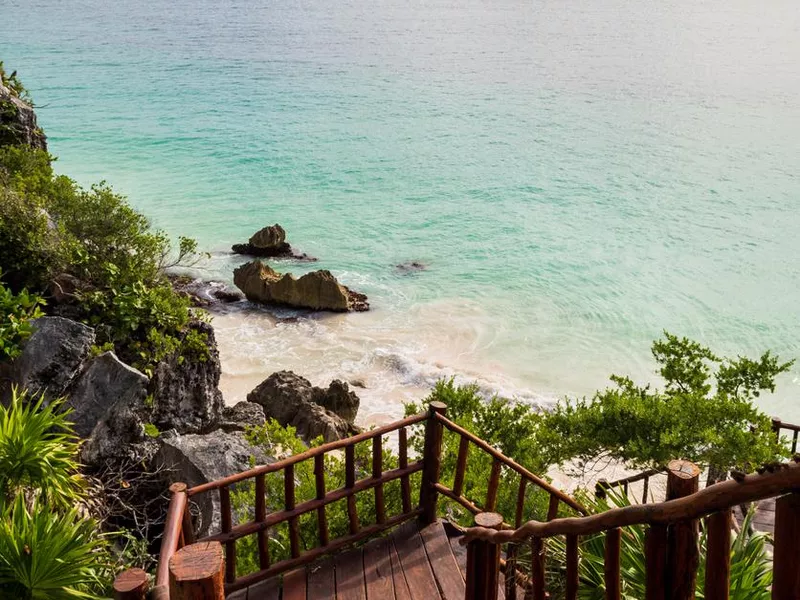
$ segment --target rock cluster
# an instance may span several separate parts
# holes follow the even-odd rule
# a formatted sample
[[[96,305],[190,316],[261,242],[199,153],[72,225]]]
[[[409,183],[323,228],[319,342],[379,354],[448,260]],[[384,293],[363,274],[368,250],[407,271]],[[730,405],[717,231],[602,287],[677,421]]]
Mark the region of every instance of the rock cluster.
[[[313,271],[297,278],[288,273],[283,275],[259,261],[253,261],[241,266],[234,271],[234,283],[244,293],[248,300],[259,303],[338,312],[355,311],[367,311],[369,307],[366,296],[352,291],[340,284],[328,270]]]
[[[231,250],[235,253],[259,257],[292,258],[290,259],[309,261],[315,261],[316,259],[307,255],[304,253],[300,254],[295,252],[286,240],[286,232],[278,223],[261,229],[252,235],[247,243],[233,245]]]
[[[335,379],[327,389],[312,386],[308,380],[290,371],[281,371],[273,374],[247,395],[248,402],[260,404],[264,409],[265,416],[275,418],[281,425],[295,427],[299,436],[308,441],[321,436],[328,442],[343,438],[353,434],[356,430],[354,422],[360,403],[358,396],[349,390],[348,384]]]

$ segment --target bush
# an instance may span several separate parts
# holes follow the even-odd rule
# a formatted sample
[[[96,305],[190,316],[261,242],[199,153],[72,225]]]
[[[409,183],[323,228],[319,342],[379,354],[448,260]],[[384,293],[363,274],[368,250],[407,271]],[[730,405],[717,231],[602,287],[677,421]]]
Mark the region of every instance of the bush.
[[[129,206],[126,200],[103,183],[84,190],[71,179],[53,174],[50,157],[46,152],[22,146],[0,147],[0,265],[12,290],[30,289],[45,295],[53,278],[64,272],[78,279],[78,289],[71,292],[78,299],[73,309],[79,319],[97,328],[99,344],[113,344],[120,358],[146,370],[173,352],[184,354],[187,337],[192,350],[197,353],[197,340],[192,338],[187,327],[192,316],[189,300],[177,294],[164,275],[166,268],[198,259],[194,240],[181,238],[176,258],[164,232],[152,230],[148,220]]]
[[[33,327],[31,321],[43,315],[40,309],[42,300],[23,289],[20,293],[15,295],[0,282],[0,363],[16,358],[21,352],[23,342],[33,333]],[[0,270],[0,280],[3,274]]]

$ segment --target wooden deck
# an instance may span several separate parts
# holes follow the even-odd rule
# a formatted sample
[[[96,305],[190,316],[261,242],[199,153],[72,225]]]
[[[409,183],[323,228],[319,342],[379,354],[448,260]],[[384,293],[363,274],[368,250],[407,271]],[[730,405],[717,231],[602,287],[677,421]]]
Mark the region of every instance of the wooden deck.
[[[398,527],[388,536],[372,540],[362,547],[332,556],[285,574],[282,588],[279,576],[227,596],[230,600],[461,600],[465,597],[466,547],[459,544],[460,531],[448,522],[442,520],[420,529],[414,519]],[[504,599],[502,574],[501,573],[499,599]]]

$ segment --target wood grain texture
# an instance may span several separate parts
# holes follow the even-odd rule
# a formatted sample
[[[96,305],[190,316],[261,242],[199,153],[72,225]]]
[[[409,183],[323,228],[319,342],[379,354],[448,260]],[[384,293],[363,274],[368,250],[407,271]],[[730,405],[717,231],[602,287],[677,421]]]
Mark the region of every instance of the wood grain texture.
[[[773,600],[786,600],[800,598],[800,567],[797,562],[800,555],[800,493],[793,493],[780,497],[776,502],[776,509],[773,566],[774,564],[774,576],[772,594]]]
[[[365,545],[363,549],[363,559],[365,586],[368,600],[392,600],[394,596],[394,590],[390,549],[391,541],[387,538],[379,538]]]
[[[363,562],[363,553],[361,548],[337,554],[334,556],[335,568],[336,600],[366,600],[365,576]]]
[[[463,600],[465,592],[465,582],[460,573],[448,539],[441,522],[437,521],[420,529],[420,534],[436,580],[444,600]]]
[[[145,600],[149,587],[149,578],[147,574],[143,569],[135,568],[121,572],[114,580],[113,584],[114,600]]]
[[[330,600],[335,597],[335,580],[334,561],[329,557],[311,565],[307,569],[307,600]]]
[[[604,565],[604,577],[606,592],[605,596],[606,600],[620,600],[621,596],[620,567],[620,556],[621,530],[617,528],[606,531]]]
[[[283,593],[282,600],[306,600],[307,590],[307,575],[306,568],[302,567],[289,572],[283,577]]]
[[[710,515],[706,520],[707,542],[706,565],[706,575],[704,584],[705,600],[729,600],[729,592],[730,563],[731,541],[731,508]]]
[[[183,548],[174,554],[169,562],[169,582],[170,600],[223,600],[225,595],[223,575],[225,562],[221,545],[216,542],[200,542]]]
[[[645,535],[645,557],[646,583],[645,600],[665,600],[666,594],[667,530],[667,525],[656,524],[648,528]]]
[[[412,600],[434,600],[441,597],[433,572],[429,563],[423,542],[417,530],[416,522],[409,522],[399,527],[392,533],[391,538],[396,550],[402,570],[408,583]]]

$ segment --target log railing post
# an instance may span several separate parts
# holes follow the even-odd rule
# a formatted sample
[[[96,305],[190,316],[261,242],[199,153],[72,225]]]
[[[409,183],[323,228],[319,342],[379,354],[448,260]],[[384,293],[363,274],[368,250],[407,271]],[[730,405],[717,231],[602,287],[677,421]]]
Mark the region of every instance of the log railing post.
[[[467,546],[467,560],[465,600],[497,600],[501,549],[500,545],[477,539],[469,542]],[[497,513],[480,513],[474,516],[475,526],[498,530],[503,522],[503,516]]]
[[[114,600],[145,600],[149,589],[149,579],[147,574],[144,570],[137,568],[133,568],[122,572],[115,579],[113,584],[114,596]]]
[[[778,498],[776,504],[774,537],[773,574],[772,600],[786,600],[800,598],[800,567],[798,559],[800,555],[800,493],[792,493]]]
[[[188,510],[188,502],[187,485],[182,482],[175,482],[170,487],[171,496],[161,544],[158,567],[156,574],[155,586],[152,593],[153,600],[161,600],[169,597],[169,561],[175,552],[179,549],[184,518],[184,512]]]
[[[440,473],[441,459],[443,440],[443,424],[435,418],[437,414],[444,416],[446,412],[446,404],[439,402],[431,402],[429,406],[428,417],[426,424],[423,459],[424,464],[420,494],[420,507],[422,511],[420,518],[423,523],[428,524],[432,523],[436,520],[438,495],[435,485],[438,481]]]
[[[698,545],[699,529],[697,520],[689,520],[676,522],[668,527],[667,538],[667,561],[666,584],[668,588],[666,596],[668,600],[691,600],[695,598],[696,575],[699,562],[699,549]],[[668,464],[667,500],[672,500],[688,496],[698,492],[700,469],[689,461],[674,460]]]
[[[731,524],[732,514],[730,508],[711,514],[706,520],[707,541],[706,574],[704,585],[704,596],[706,600],[729,600],[731,539]]]
[[[221,545],[217,542],[202,542],[187,546],[175,553],[169,561],[169,582],[170,600],[224,600],[224,578],[225,562]]]

